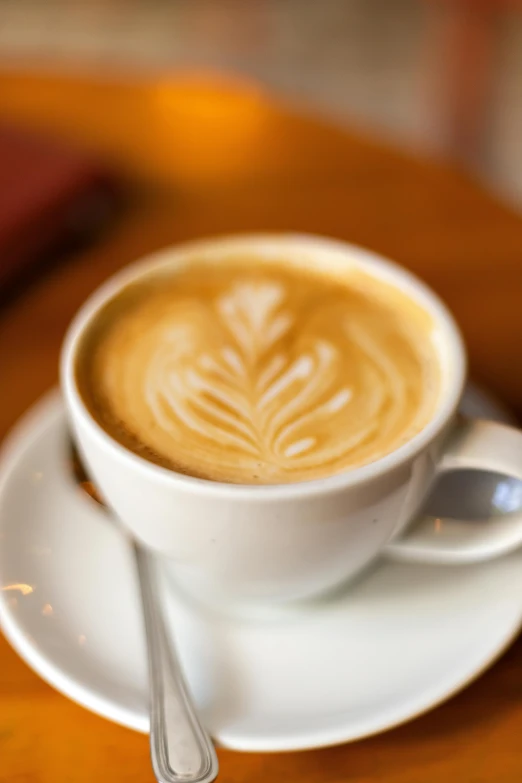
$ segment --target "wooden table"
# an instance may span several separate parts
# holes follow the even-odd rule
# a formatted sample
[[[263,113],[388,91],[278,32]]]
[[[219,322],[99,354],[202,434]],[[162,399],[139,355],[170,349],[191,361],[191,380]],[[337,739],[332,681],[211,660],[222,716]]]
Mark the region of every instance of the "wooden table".
[[[106,156],[139,185],[143,194],[102,242],[36,281],[0,313],[0,439],[27,406],[56,381],[59,345],[68,321],[87,294],[112,271],[145,252],[188,237],[242,230],[302,230],[334,235],[377,249],[422,275],[450,305],[461,324],[469,347],[473,375],[522,413],[522,363],[519,356],[522,331],[522,219],[462,172],[393,150],[276,103],[254,85],[200,74],[117,82],[21,75],[12,71],[0,76],[0,116],[76,140]],[[369,740],[316,752],[270,755],[219,752],[223,783],[269,781],[422,783],[445,781],[518,783],[522,772],[522,645],[519,641],[481,680],[445,705],[407,725]],[[88,713],[48,687],[0,640],[0,782],[13,783],[51,783],[85,781],[152,781],[146,738]]]

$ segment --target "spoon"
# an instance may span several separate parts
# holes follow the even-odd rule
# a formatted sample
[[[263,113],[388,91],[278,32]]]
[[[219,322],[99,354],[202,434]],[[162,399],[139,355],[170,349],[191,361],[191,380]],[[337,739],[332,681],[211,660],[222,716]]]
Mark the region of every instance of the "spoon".
[[[210,783],[218,776],[218,761],[212,741],[208,733],[201,724],[182,672],[175,650],[167,637],[164,620],[155,595],[155,578],[150,555],[134,541],[133,546],[141,595],[147,646],[149,675],[150,747],[153,770],[159,783]],[[70,457],[72,473],[78,486],[93,500],[110,513],[95,486],[90,480],[75,446],[70,442]]]

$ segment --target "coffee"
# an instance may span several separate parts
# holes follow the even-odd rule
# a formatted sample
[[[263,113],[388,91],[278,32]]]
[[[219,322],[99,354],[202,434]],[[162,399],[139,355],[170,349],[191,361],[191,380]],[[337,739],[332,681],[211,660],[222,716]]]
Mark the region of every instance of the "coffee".
[[[335,274],[319,268],[299,268],[285,261],[231,258],[212,263],[195,258],[181,269],[164,269],[128,286],[101,311],[88,332],[78,356],[76,371],[82,398],[95,419],[114,438],[140,456],[177,472],[214,481],[243,484],[275,484],[318,479],[367,464],[395,450],[419,432],[433,416],[439,393],[439,364],[431,336],[433,329],[432,319],[421,307],[396,288],[357,269]]]

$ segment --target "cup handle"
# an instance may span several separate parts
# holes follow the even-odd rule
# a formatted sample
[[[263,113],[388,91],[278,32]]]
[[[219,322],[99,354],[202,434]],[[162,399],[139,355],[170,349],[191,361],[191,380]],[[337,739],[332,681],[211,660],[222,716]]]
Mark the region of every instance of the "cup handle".
[[[522,545],[522,510],[475,521],[427,517],[421,519],[402,537],[387,545],[385,553],[394,559],[432,564],[463,564],[483,561],[507,554]],[[437,470],[438,475],[462,469],[494,472],[522,481],[522,431],[509,426],[488,421],[461,419],[456,425],[449,439]]]

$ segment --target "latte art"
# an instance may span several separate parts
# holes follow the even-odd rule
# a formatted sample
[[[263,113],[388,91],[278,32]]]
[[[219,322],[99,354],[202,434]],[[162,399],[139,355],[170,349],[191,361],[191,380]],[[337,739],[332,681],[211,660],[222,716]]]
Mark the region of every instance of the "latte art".
[[[419,334],[418,323],[366,291],[319,275],[301,274],[283,267],[189,269],[148,289],[117,313],[90,345],[86,364],[86,399],[104,427],[134,451],[173,470],[208,479],[239,483],[280,483],[306,480],[329,475],[375,460],[394,449],[422,428],[434,411],[437,380],[435,356],[426,351],[426,333]],[[382,294],[383,284],[373,283]]]
[[[210,460],[214,451],[228,446],[250,465],[250,470],[269,475],[275,465],[280,470],[302,470],[309,465],[315,467],[330,456],[332,444],[313,434],[324,416],[331,418],[349,402],[352,390],[340,385],[336,370],[339,362],[338,350],[328,340],[315,339],[292,359],[284,352],[277,350],[277,344],[292,327],[293,319],[288,312],[277,310],[285,297],[282,286],[271,283],[252,284],[239,282],[215,301],[211,316],[215,323],[205,324],[209,329],[221,331],[219,342],[209,350],[207,330],[199,328],[199,321],[207,314],[179,312],[150,335],[154,349],[144,374],[144,397],[155,422],[175,437],[191,436],[191,447]]]

